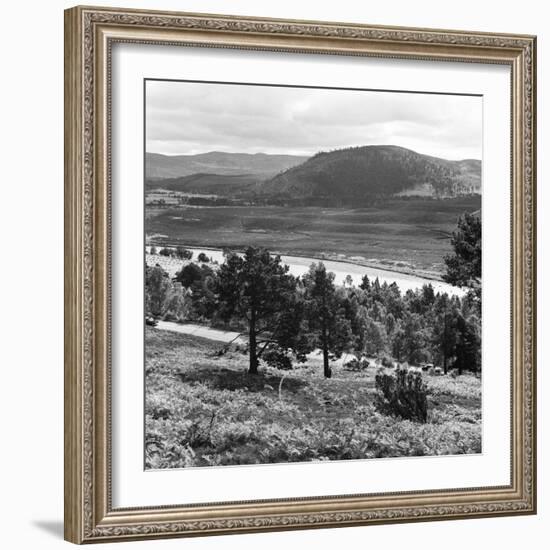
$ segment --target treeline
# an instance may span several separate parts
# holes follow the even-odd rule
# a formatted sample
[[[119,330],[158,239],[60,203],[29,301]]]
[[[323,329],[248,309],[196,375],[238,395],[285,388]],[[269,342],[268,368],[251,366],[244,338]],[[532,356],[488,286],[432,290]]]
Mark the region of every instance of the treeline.
[[[180,322],[194,321],[230,328],[248,334],[250,374],[258,372],[259,361],[276,349],[281,356],[302,362],[307,354],[316,349],[322,350],[325,377],[331,377],[330,358],[341,356],[344,352],[378,358],[387,364],[395,361],[416,364],[431,362],[442,367],[446,373],[449,369],[477,371],[481,368],[481,307],[478,293],[470,291],[463,298],[435,292],[431,285],[402,293],[396,284],[381,283],[365,276],[359,286],[354,286],[350,277],[343,286],[334,284],[335,275],[327,271],[323,262],[312,264],[307,274],[301,277],[294,277],[278,256],[271,255],[267,250],[249,247],[242,255],[228,252],[222,265],[214,269],[206,264],[186,263],[172,280],[160,266],[146,267],[146,315]]]
[[[179,259],[184,260],[191,260],[194,254],[193,251],[189,250],[182,246],[178,246],[174,248],[166,247],[157,248],[156,246],[151,246],[148,254],[154,255],[158,255],[166,257]],[[207,256],[205,252],[200,252],[197,256],[197,261],[207,263],[213,260],[212,258]]]

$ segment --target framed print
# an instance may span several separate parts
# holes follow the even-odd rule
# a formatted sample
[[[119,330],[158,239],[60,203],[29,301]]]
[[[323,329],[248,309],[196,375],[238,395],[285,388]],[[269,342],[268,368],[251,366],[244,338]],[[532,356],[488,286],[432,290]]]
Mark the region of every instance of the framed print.
[[[512,35],[100,8],[76,7],[65,11],[65,538],[77,543],[528,514],[536,512],[535,341],[535,36]]]

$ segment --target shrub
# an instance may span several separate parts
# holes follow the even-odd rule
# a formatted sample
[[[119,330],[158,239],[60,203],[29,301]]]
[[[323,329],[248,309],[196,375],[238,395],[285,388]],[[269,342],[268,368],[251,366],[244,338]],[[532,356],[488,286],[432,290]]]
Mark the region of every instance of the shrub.
[[[271,345],[265,351],[262,355],[263,360],[271,367],[276,368],[282,370],[292,370],[292,361],[287,352],[280,347],[275,345]]]
[[[204,252],[200,252],[197,258],[198,262],[207,263],[209,262],[209,258]]]
[[[184,248],[185,247],[179,246],[176,249],[175,254],[177,258],[185,260],[191,260],[193,256],[193,252]]]
[[[381,358],[381,362],[384,367],[393,367],[394,364],[392,359],[387,355],[385,355]]]
[[[164,313],[163,320],[182,323],[191,317],[192,307],[192,299],[189,292],[178,282],[173,282],[170,288],[167,292],[163,308]]]
[[[236,344],[234,348],[234,351],[243,355],[248,355],[249,353],[248,343],[245,343],[241,344]]]
[[[421,373],[402,370],[398,370],[393,374],[388,374],[380,372],[376,375],[375,382],[378,393],[375,400],[375,407],[382,413],[400,417],[407,420],[413,420],[423,423],[427,423],[427,388],[422,379]]]
[[[344,364],[344,369],[351,371],[361,371],[366,370],[369,366],[369,361],[365,358],[358,359],[354,358]]]

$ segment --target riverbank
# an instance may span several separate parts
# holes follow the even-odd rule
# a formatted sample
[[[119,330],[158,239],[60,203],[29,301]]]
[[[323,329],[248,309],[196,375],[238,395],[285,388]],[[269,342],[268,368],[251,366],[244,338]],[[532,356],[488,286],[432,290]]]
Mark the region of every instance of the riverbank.
[[[320,261],[324,261],[328,260],[338,262],[356,265],[368,268],[382,270],[398,274],[411,276],[432,281],[444,282],[441,273],[433,271],[420,269],[399,260],[381,260],[374,258],[367,259],[360,256],[348,256],[343,254],[323,253],[317,254],[311,253],[307,256],[293,253],[290,257],[309,259]],[[152,245],[158,249],[166,247],[171,248],[181,247],[191,250],[198,250],[206,252],[216,252],[223,249],[219,247],[208,247],[210,246],[198,247],[195,245],[175,243],[162,240],[159,242],[148,242],[145,248],[149,249]],[[286,256],[290,256],[282,251],[270,248],[270,252],[275,255]],[[244,249],[234,248],[230,249],[238,253],[243,253]]]
[[[465,295],[465,290],[425,275],[421,275],[416,271],[399,271],[387,267],[360,261],[357,257],[353,261],[338,259],[333,259],[335,255],[321,255],[308,257],[282,254],[272,250],[272,254],[279,254],[285,264],[289,266],[290,272],[296,276],[303,276],[308,270],[311,264],[321,261],[325,264],[327,270],[335,273],[335,284],[344,285],[349,275],[354,285],[358,286],[366,274],[370,280],[379,279],[380,283],[386,282],[389,284],[396,283],[403,292],[416,289],[428,284],[432,285],[435,291],[460,296]],[[176,245],[167,242],[147,244],[146,249],[146,261],[148,265],[160,264],[172,277],[183,264],[183,260],[167,259],[160,255],[153,256],[149,254],[152,245],[158,248],[176,248]],[[223,250],[218,248],[187,246],[179,244],[193,253],[195,259],[202,252],[213,261],[221,264],[224,260]]]

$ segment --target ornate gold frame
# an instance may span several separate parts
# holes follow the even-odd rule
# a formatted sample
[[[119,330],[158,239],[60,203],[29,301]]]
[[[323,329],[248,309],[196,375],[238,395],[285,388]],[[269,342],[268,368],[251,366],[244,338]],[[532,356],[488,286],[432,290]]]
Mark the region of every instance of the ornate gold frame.
[[[536,243],[535,182],[535,69],[536,37],[528,36],[371,26],[350,24],[82,7],[65,11],[65,506],[65,539],[76,543],[266,531],[536,513],[535,367],[536,331],[535,260]],[[511,485],[500,487],[408,493],[311,498],[138,509],[112,509],[110,502],[110,347],[109,270],[110,265],[109,140],[110,46],[118,41],[331,54],[407,58],[507,64],[512,70],[512,347],[512,438]]]

